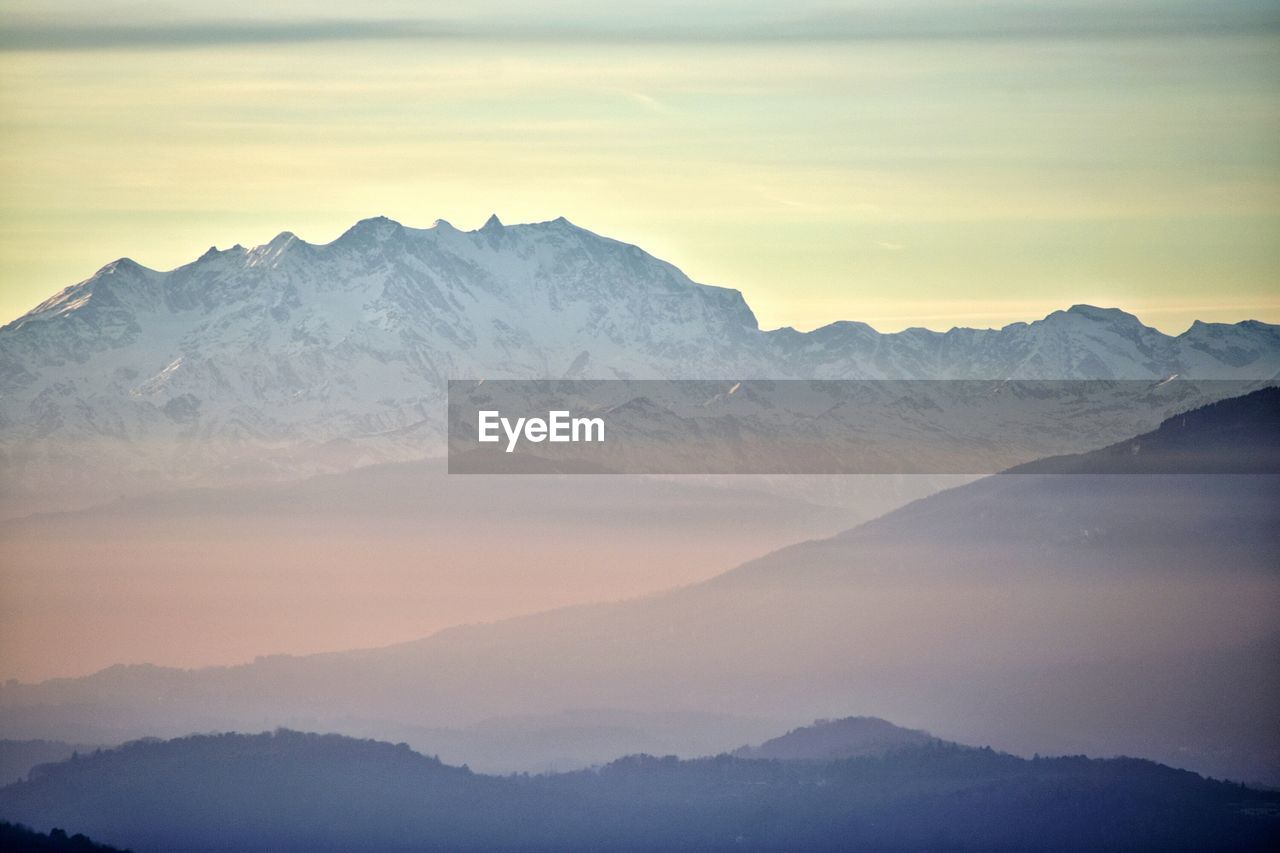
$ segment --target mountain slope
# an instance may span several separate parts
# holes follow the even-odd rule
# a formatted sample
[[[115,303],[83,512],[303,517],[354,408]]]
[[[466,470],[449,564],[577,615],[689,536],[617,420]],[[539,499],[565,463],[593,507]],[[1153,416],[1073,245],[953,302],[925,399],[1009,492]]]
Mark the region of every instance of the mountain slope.
[[[897,718],[949,738],[1018,750],[1137,754],[1222,776],[1252,780],[1280,780],[1280,743],[1273,722],[1280,711],[1274,668],[1280,638],[1276,602],[1280,597],[1280,478],[1273,475],[1022,474],[993,477],[925,499],[839,536],[786,548],[702,584],[617,604],[569,608],[494,623],[453,628],[413,643],[356,652],[265,659],[243,666],[184,671],[147,667],[113,667],[90,677],[0,687],[0,723],[29,737],[100,738],[88,725],[135,733],[241,727],[251,724],[315,725],[364,734],[351,719],[454,727],[492,716],[602,707],[657,711],[688,710],[808,719],[850,709]],[[1264,435],[1247,424],[1274,411],[1275,391],[1179,417],[1179,429],[1218,434],[1227,420],[1237,419],[1236,435]],[[1241,459],[1254,458],[1251,445],[1238,445]]]
[[[1148,570],[1168,573],[1205,567],[1210,555],[1228,571],[1238,570],[1270,574],[1271,557],[1280,552],[1280,388],[1271,387],[1203,407],[1166,420],[1152,432],[1092,452],[1051,458],[1015,467],[1004,474],[929,496],[829,539],[803,543],[756,560],[710,582],[725,585],[778,575],[780,564],[789,563],[788,580],[795,580],[802,565],[814,571],[846,571],[854,548],[865,550],[865,562],[877,566],[937,565],[947,574],[962,574],[965,568],[975,580],[998,571],[1023,571],[1043,556],[1066,555],[1101,572]],[[912,550],[915,542],[947,559],[942,564]]]
[[[287,232],[256,248],[211,249],[196,261],[164,273],[119,259],[0,330],[0,460],[7,513],[62,506],[176,482],[253,482],[439,453],[444,428],[443,385],[447,378],[649,377],[654,378],[1161,378],[1174,374],[1195,378],[1270,379],[1280,374],[1280,328],[1251,321],[1231,326],[1198,324],[1177,337],[1167,336],[1120,311],[1082,306],[997,330],[908,331],[882,335],[860,323],[836,323],[809,333],[760,330],[740,292],[693,283],[677,269],[633,246],[596,235],[563,220],[506,227],[495,219],[469,233],[440,222],[430,229],[412,229],[382,218],[361,221],[329,245],[312,245]]]
[[[1280,797],[1140,761],[1073,758],[1025,760],[983,749],[938,745],[908,748],[887,755],[834,762],[793,763],[721,757],[689,761],[632,756],[595,770],[557,776],[497,778],[475,775],[390,744],[280,731],[273,734],[197,736],[166,742],[140,742],[43,769],[29,781],[0,789],[0,811],[31,822],[59,822],[141,850],[506,849],[533,850],[622,849],[990,849],[1262,849],[1277,838]]]

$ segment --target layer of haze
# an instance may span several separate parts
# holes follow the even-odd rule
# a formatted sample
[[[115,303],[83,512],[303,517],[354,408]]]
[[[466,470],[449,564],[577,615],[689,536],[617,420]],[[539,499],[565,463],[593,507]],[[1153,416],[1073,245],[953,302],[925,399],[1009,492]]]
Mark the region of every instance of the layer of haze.
[[[642,245],[700,280],[741,288],[765,326],[811,327],[844,317],[883,328],[1003,325],[1079,302],[1121,306],[1166,331],[1182,331],[1192,319],[1280,321],[1280,100],[1280,13],[1272,2],[992,2],[963,12],[944,2],[784,4],[731,0],[692,9],[669,2],[621,12],[574,1],[527,7],[503,0],[474,3],[312,3],[134,4],[1,2],[0,54],[0,321],[7,320],[122,254],[159,269],[191,261],[211,244],[262,243],[286,228],[312,241],[330,240],[358,218],[381,213],[420,227],[442,216],[470,229],[495,210],[508,222],[566,217],[593,230]]]
[[[259,655],[370,647],[418,639],[455,624],[485,622],[556,607],[629,598],[706,579],[786,544],[834,533],[899,502],[933,490],[929,482],[882,483],[855,508],[840,509],[744,488],[720,488],[629,477],[450,477],[426,463],[405,463],[319,477],[288,485],[197,490],[119,501],[91,510],[0,522],[0,680],[83,675],[118,662],[197,666],[245,662]]]

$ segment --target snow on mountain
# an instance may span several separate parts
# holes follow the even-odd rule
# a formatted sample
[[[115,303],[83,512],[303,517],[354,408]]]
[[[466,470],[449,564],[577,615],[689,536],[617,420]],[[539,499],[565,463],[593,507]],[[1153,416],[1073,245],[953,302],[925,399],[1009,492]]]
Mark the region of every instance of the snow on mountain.
[[[1142,324],[1137,317],[1120,310],[1076,305],[1035,322],[1011,324],[1000,329],[954,328],[944,333],[918,328],[883,335],[863,323],[837,322],[806,334],[784,329],[769,334],[790,357],[788,364],[798,376],[813,375],[825,378],[882,378],[1149,379],[1178,375],[1185,378],[1265,380],[1280,376],[1280,327],[1251,320],[1232,325],[1197,323],[1181,335],[1170,336]]]
[[[1250,321],[1232,326],[1197,324],[1179,337],[1167,336],[1119,310],[1082,306],[997,330],[906,331],[882,335],[863,323],[836,323],[805,334],[789,329],[762,331],[739,291],[696,284],[675,267],[631,245],[599,236],[564,219],[506,227],[494,216],[478,231],[460,231],[444,221],[416,230],[382,217],[361,221],[329,245],[310,244],[287,232],[256,248],[211,249],[194,262],[163,273],[121,258],[0,329],[0,468],[10,484],[4,498],[24,500],[29,486],[79,491],[93,484],[121,490],[136,482],[256,479],[430,455],[442,446],[444,381],[449,378],[764,378],[1159,378],[1176,373],[1187,377],[1269,379],[1280,375],[1280,327]]]

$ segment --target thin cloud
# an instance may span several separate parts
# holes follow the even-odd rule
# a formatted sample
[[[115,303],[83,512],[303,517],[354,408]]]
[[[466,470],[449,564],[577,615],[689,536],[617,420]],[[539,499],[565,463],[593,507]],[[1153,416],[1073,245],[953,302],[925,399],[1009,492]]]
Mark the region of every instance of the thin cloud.
[[[1005,1],[962,9],[946,2],[837,7],[815,6],[807,10],[761,14],[746,3],[737,15],[730,7],[691,16],[622,17],[605,12],[550,12],[538,18],[521,18],[518,6],[504,12],[502,3],[469,18],[446,20],[408,18],[236,20],[230,19],[138,20],[122,24],[12,17],[0,31],[0,50],[180,49],[211,46],[344,41],[467,39],[537,41],[667,43],[693,42],[762,43],[920,40],[1065,39],[1137,38],[1280,34],[1280,5],[1268,0],[1235,0],[1211,4],[1189,0],[1118,0],[1108,3],[1085,0],[1035,4]]]
[[[668,112],[665,105],[657,99],[653,97],[640,92],[630,91],[624,91],[623,93],[626,97],[650,111],[660,113]]]
[[[455,24],[413,20],[326,20],[303,21],[193,21],[180,23],[96,24],[11,24],[0,30],[0,49],[41,51],[119,49],[176,49],[195,47],[339,41],[414,40],[469,37],[476,34]]]

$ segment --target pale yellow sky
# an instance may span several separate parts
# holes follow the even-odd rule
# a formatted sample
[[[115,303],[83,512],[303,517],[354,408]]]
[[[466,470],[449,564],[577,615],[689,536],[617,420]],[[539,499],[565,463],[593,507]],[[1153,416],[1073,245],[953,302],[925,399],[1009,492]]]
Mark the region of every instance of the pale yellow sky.
[[[915,19],[886,4],[845,3],[862,17],[770,19],[783,6],[745,0],[712,4],[673,29],[660,9],[647,19],[593,17],[573,2],[558,3],[560,25],[511,19],[496,0],[480,15],[449,4],[420,19],[421,4],[382,3],[378,17],[335,20],[331,3],[244,4],[241,15],[210,22],[193,4],[167,4],[182,15],[134,6],[119,26],[90,26],[88,6],[3,3],[10,26],[0,37],[0,317],[5,322],[120,255],[162,269],[192,260],[210,245],[260,244],[284,229],[323,243],[360,218],[381,214],[421,227],[439,218],[474,229],[493,211],[509,222],[567,217],[586,228],[640,245],[701,281],[741,288],[765,327],[860,319],[882,329],[1001,325],[1081,302],[1123,307],[1165,331],[1180,332],[1194,319],[1280,321],[1280,40],[1271,6],[1228,2],[1239,13],[1206,23],[1181,2],[1165,4],[1183,17],[1106,17],[1112,7],[1076,1],[1055,18],[1020,18],[1027,7],[1010,2],[1003,17],[938,19],[936,4],[914,1]]]

